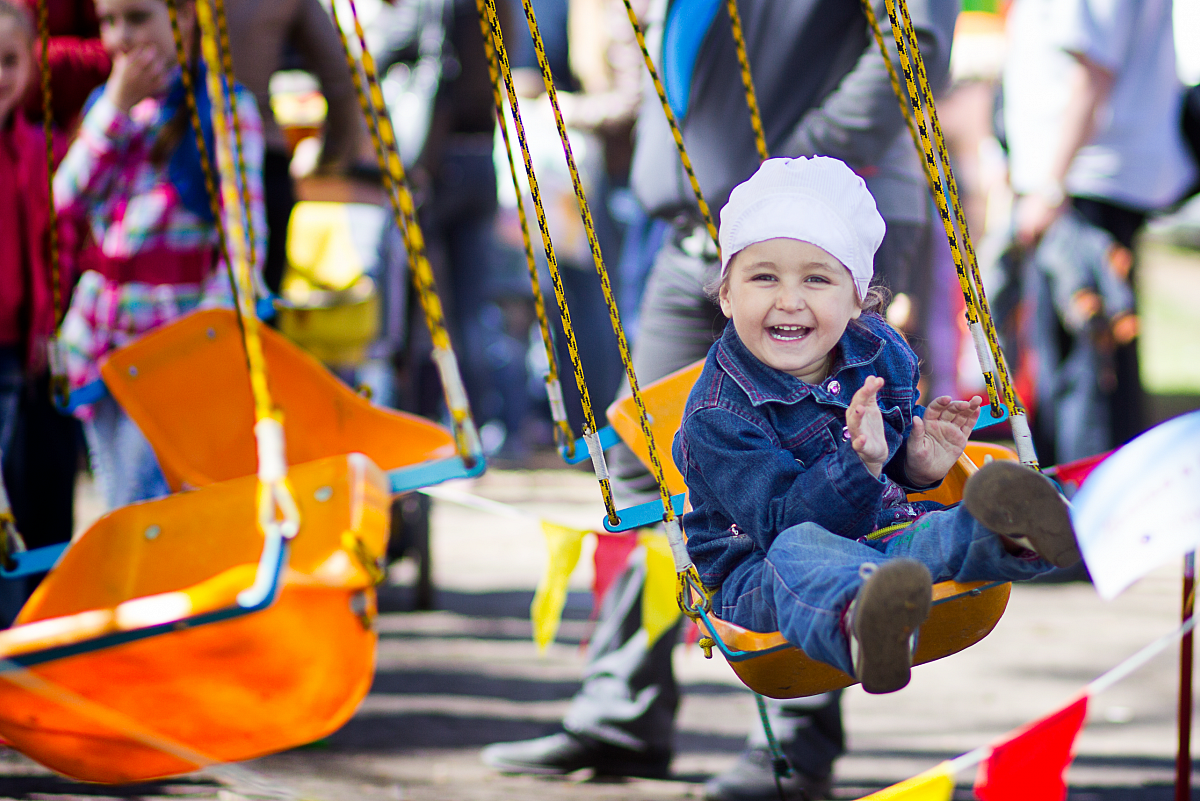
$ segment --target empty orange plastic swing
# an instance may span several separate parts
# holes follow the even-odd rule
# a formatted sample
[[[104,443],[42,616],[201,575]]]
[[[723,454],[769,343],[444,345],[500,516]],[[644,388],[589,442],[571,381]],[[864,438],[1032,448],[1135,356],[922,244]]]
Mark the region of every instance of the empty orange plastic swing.
[[[194,313],[150,333],[110,355],[100,369],[107,388],[149,439],[171,488],[196,487],[255,473],[254,407],[236,317],[233,311],[214,309]],[[434,460],[454,458],[456,452],[452,435],[440,426],[416,416],[375,406],[334,377],[321,363],[266,326],[260,332],[266,360],[270,394],[284,415],[287,459],[294,464],[338,454],[363,453],[386,472]]]
[[[708,647],[718,647],[743,683],[758,694],[775,698],[791,698],[814,695],[854,684],[855,679],[831,666],[811,659],[801,650],[787,642],[779,632],[754,632],[724,621],[707,611],[700,617],[713,642]],[[921,664],[954,654],[980,641],[996,626],[1006,607],[1012,584],[1001,582],[963,584],[944,581],[933,586],[933,610],[922,626],[913,664]],[[669,453],[670,445],[681,424],[684,405],[703,367],[702,360],[644,387],[642,391],[667,485],[672,493],[686,492],[686,486]],[[967,480],[988,458],[1017,460],[1015,452],[1002,446],[983,443],[971,443],[939,487],[930,492],[910,495],[910,500],[931,500],[947,505],[959,502]],[[610,424],[644,464],[649,464],[649,454],[631,397],[615,401],[606,412]]]
[[[22,753],[65,775],[88,782],[123,783],[175,775],[220,762],[243,760],[307,743],[332,733],[350,717],[370,687],[374,668],[375,560],[386,548],[390,497],[385,475],[363,455],[350,454],[292,466],[288,473],[304,523],[278,558],[276,591],[248,606],[243,592],[254,583],[265,541],[256,521],[258,479],[253,475],[117,510],[101,519],[72,546],[27,603],[13,628],[0,633],[0,735]]]

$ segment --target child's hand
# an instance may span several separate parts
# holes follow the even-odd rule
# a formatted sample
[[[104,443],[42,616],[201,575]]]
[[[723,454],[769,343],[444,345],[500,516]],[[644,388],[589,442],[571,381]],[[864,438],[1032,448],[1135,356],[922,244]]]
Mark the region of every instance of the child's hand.
[[[878,478],[888,457],[888,448],[884,433],[882,415],[879,409],[876,396],[885,383],[881,377],[870,376],[852,398],[846,413],[846,419],[852,446],[871,474]]]
[[[907,446],[906,469],[909,478],[917,485],[931,484],[942,479],[962,454],[979,414],[981,399],[978,395],[968,401],[954,401],[947,395],[936,399],[927,407],[924,419],[915,416]]]
[[[133,50],[127,53],[119,53],[114,57],[112,70],[104,93],[116,107],[126,114],[141,100],[161,92],[166,88],[171,66],[154,46],[148,45]]]

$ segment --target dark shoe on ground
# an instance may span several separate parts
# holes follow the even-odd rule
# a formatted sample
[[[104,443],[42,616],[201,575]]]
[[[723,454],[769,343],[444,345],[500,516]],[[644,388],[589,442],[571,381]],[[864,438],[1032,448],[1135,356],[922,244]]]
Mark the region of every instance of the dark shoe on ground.
[[[584,769],[592,769],[597,776],[665,778],[669,775],[670,753],[658,751],[640,752],[604,743],[590,738],[563,732],[557,734],[525,741],[492,744],[482,749],[481,758],[485,764],[503,773],[551,775],[561,775]]]
[[[1067,504],[1051,481],[1032,469],[1010,461],[994,461],[983,466],[966,484],[963,502],[969,513],[981,524],[990,530],[1010,538],[1033,551],[1056,567],[1069,567],[1079,562],[1081,556],[1071,522]]]
[[[779,801],[781,788],[785,801],[815,801],[829,798],[833,779],[829,776],[816,779],[792,770],[790,776],[780,778],[777,788],[772,757],[769,748],[747,748],[730,769],[708,780],[705,785],[705,801]]]
[[[874,568],[866,577],[849,611],[848,624],[852,660],[857,678],[866,692],[877,694],[894,692],[906,686],[910,680],[913,648],[917,630],[929,615],[932,598],[932,581],[928,569],[916,560],[901,558],[885,562]]]

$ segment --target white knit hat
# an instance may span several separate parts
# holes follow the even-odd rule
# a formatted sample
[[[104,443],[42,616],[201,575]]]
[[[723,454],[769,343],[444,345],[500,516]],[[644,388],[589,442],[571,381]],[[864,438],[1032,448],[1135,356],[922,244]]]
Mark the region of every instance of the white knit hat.
[[[884,236],[885,224],[864,181],[839,159],[818,156],[810,158],[776,158],[765,161],[748,180],[734,188],[720,215],[719,241],[722,254],[722,279],[733,256],[750,245],[776,238],[789,238],[816,245],[835,257],[851,272],[860,301],[864,299],[873,274],[873,257]]]

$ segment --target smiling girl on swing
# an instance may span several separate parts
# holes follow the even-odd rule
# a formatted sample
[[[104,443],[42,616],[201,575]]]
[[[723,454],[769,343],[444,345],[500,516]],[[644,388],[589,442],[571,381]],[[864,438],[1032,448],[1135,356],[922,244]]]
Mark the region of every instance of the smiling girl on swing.
[[[755,631],[777,631],[810,656],[854,676],[869,693],[893,692],[908,684],[917,631],[929,614],[933,581],[1022,580],[1078,561],[1079,553],[1065,502],[1050,481],[1028,468],[1009,462],[987,463],[966,485],[963,503],[948,509],[929,501],[910,503],[905,494],[936,487],[962,454],[982,403],[938,397],[926,408],[917,405],[918,359],[903,337],[880,316],[884,296],[871,285],[873,257],[886,228],[863,181],[839,160],[817,157],[766,160],[755,175],[734,190],[721,213],[722,272],[718,298],[731,324],[710,351],[700,378],[689,396],[673,453],[688,486],[693,511],[684,516],[688,549],[722,619]]]

